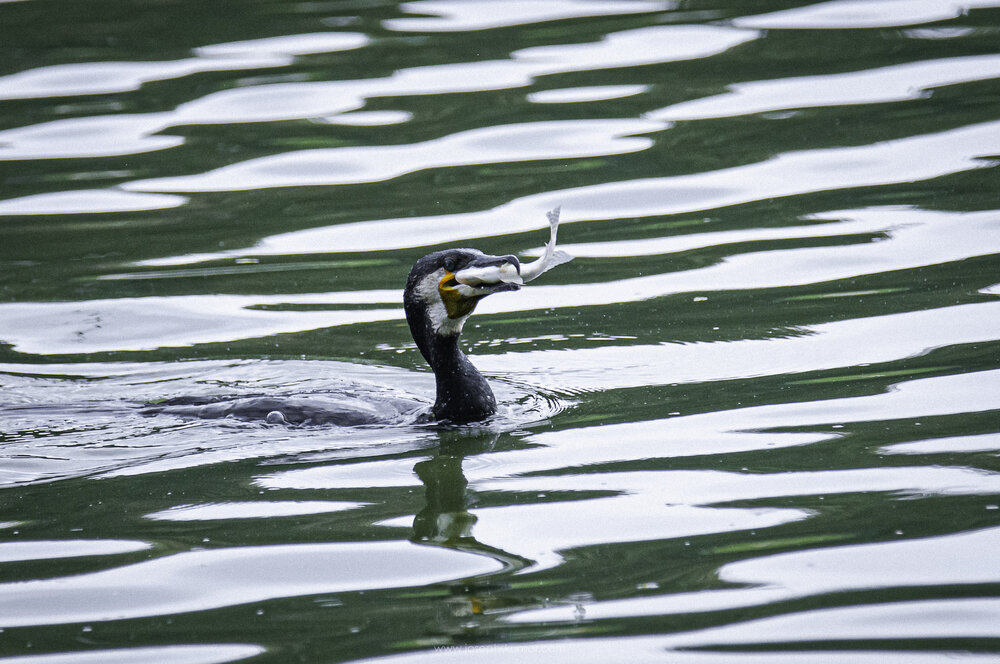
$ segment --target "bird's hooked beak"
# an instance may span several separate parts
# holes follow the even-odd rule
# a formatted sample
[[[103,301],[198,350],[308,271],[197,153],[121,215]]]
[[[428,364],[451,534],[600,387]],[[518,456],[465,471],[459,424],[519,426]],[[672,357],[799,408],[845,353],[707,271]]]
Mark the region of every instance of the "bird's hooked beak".
[[[520,261],[513,255],[501,256],[481,255],[463,268],[454,272],[446,270],[438,285],[438,290],[447,311],[448,317],[452,319],[462,318],[472,313],[479,300],[488,295],[498,292],[518,290],[523,282],[520,276]]]

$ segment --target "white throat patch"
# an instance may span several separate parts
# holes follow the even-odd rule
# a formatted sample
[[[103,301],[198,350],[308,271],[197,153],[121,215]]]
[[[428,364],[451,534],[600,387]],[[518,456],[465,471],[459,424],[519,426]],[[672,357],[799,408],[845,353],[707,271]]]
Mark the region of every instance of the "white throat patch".
[[[426,304],[428,316],[435,332],[443,336],[450,336],[460,334],[469,315],[454,319],[448,317],[447,310],[438,290],[439,283],[445,276],[446,272],[442,267],[434,272],[423,277],[418,283],[415,290],[420,299]]]

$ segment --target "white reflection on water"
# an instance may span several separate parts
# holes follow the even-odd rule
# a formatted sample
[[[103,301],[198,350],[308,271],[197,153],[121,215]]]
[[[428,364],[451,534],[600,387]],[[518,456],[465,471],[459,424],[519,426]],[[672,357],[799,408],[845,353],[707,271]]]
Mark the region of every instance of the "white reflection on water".
[[[771,404],[644,421],[609,424],[532,434],[526,440],[539,448],[493,453],[494,461],[502,466],[506,475],[565,468],[569,465],[581,467],[643,459],[725,454],[812,444],[837,438],[839,434],[829,432],[830,426],[851,423],[983,412],[1000,409],[1000,396],[995,388],[1000,377],[1000,371],[987,371],[899,382],[890,391],[873,395],[783,404]],[[807,427],[818,429],[812,432],[787,432],[779,429]]]
[[[476,362],[483,370],[505,375],[527,384],[569,391],[600,390],[802,373],[846,367],[860,367],[857,372],[865,374],[867,365],[919,356],[932,349],[966,343],[988,342],[1000,339],[1000,303],[989,302],[847,320],[798,328],[801,335],[772,339],[746,339],[733,341],[611,346],[558,350],[514,352],[476,357]]]
[[[203,174],[128,182],[123,188],[130,191],[179,192],[232,191],[289,186],[354,184],[387,180],[409,173],[432,168],[523,161],[603,156],[640,151],[652,146],[652,139],[634,135],[662,130],[666,126],[661,122],[632,119],[609,119],[527,123],[486,127],[457,133],[420,143],[389,146],[368,146],[292,151],[226,166]]]
[[[6,627],[30,625],[50,625],[89,621],[116,620],[204,610],[284,597],[433,584],[500,571],[502,565],[491,558],[437,547],[418,546],[405,541],[282,545],[228,548],[179,553],[121,567],[67,577],[0,584],[0,625]]]
[[[332,293],[327,296],[260,296],[204,295],[98,300],[86,302],[24,303],[1,305],[0,338],[15,344],[22,352],[56,354],[121,349],[138,350],[226,341],[358,323],[391,320],[403,317],[401,308],[288,312],[248,308],[267,304],[375,302],[401,302],[401,293],[396,291],[351,293]]]
[[[836,0],[829,2],[823,2],[771,13],[734,19],[732,23],[739,26],[763,29],[835,29],[888,27],[912,25],[953,19],[975,8],[987,8],[1000,6],[998,0]]]
[[[254,482],[257,486],[268,489],[325,489],[418,486],[423,484],[414,471],[415,463],[433,458],[429,456],[417,457],[408,456],[400,459],[384,459],[346,464],[326,465],[278,472],[257,477]]]
[[[923,440],[893,444],[878,449],[879,454],[932,454],[970,452],[985,452],[1000,451],[1000,433],[985,434],[965,436],[949,436]]]
[[[188,201],[187,197],[177,195],[127,192],[114,189],[70,191],[34,195],[0,201],[0,215],[51,215],[85,213],[100,210],[106,212],[126,212],[156,210],[179,207]]]
[[[143,83],[182,77],[205,72],[254,69],[286,66],[292,63],[294,55],[350,50],[362,47],[371,40],[366,35],[358,33],[331,33],[293,35],[204,46],[193,50],[198,57],[170,61],[77,63],[42,67],[0,77],[0,99],[18,99],[117,93],[137,90]]]
[[[759,37],[759,32],[722,26],[680,25],[652,27],[614,33],[601,42],[529,49],[512,53],[512,59],[415,67],[400,70],[385,78],[274,84],[221,90],[178,106],[171,112],[74,118],[0,131],[0,160],[121,155],[179,146],[181,138],[157,135],[167,128],[181,125],[239,123],[324,118],[361,109],[369,97],[422,96],[524,87],[532,84],[536,77],[552,74],[708,57]],[[67,136],[84,137],[67,141]]]
[[[183,137],[155,133],[167,127],[170,115],[166,113],[147,113],[143,114],[123,114],[77,118],[59,120],[0,131],[0,160],[21,160],[126,155],[175,147],[184,143]],[[99,211],[103,210],[95,201],[87,211]],[[5,207],[24,199],[9,199],[3,203]],[[72,192],[60,192],[49,196],[67,195]],[[34,196],[39,200],[44,200],[42,196]],[[114,206],[107,211],[117,211]]]
[[[3,664],[146,664],[153,661],[159,664],[222,664],[247,659],[265,653],[266,649],[261,646],[246,644],[202,644],[196,645],[176,644],[165,646],[150,646],[130,648],[98,649],[75,652],[64,652],[3,658]]]
[[[745,228],[637,239],[559,245],[574,257],[610,258],[661,255],[743,243],[823,237],[878,236],[889,244],[870,242],[811,249],[774,250],[760,253],[750,252],[743,254],[755,262],[766,252],[769,261],[782,262],[781,272],[792,272],[788,260],[811,262],[809,276],[819,282],[848,276],[838,264],[857,263],[873,273],[923,266],[933,250],[936,262],[965,258],[971,247],[960,240],[946,243],[934,241],[963,236],[958,231],[973,228],[976,241],[992,245],[994,239],[1000,249],[1000,211],[969,213],[924,210],[906,207],[882,207],[857,210],[830,211],[808,215],[801,219],[817,222],[839,219],[837,223],[814,223],[807,225]],[[779,283],[765,276],[761,281],[753,281],[755,288],[770,285],[791,285],[792,279]],[[756,269],[742,278],[752,280],[760,277]],[[541,250],[525,251],[525,255],[541,255]],[[725,271],[732,270],[731,259],[727,259]],[[944,243],[947,254],[938,254]],[[716,272],[723,267],[719,265],[712,268]]]
[[[313,121],[318,123],[348,126],[384,126],[403,123],[412,120],[413,114],[407,111],[355,111],[314,119]]]
[[[755,651],[744,652],[732,649],[721,652],[692,650],[699,647],[710,648],[715,645],[757,643],[753,636],[775,635],[768,641],[794,643],[804,640],[795,636],[799,621],[785,621],[780,617],[735,624],[733,631],[717,628],[669,636],[614,637],[586,638],[454,646],[381,657],[352,660],[358,664],[467,664],[471,656],[477,664],[508,664],[513,661],[545,662],[551,664],[606,664],[610,662],[628,662],[632,664],[800,664],[954,664],[996,664],[996,654],[959,651],[868,650],[846,649]],[[801,634],[812,636],[829,624],[831,638],[846,640],[855,632],[858,638],[880,638],[882,633],[888,638],[905,638],[905,634],[913,632],[915,637],[959,635],[991,637],[997,634],[995,617],[1000,605],[996,600],[943,600],[865,606],[852,609],[817,610],[800,614],[810,621]],[[896,626],[916,618],[918,622],[911,628]],[[944,622],[939,625],[927,625],[936,618]],[[961,620],[967,616],[970,622],[962,629]],[[930,627],[923,635],[918,630]],[[884,632],[872,635],[883,627]]]
[[[679,103],[645,114],[649,118],[671,121],[717,118],[788,109],[894,102],[916,99],[928,95],[933,88],[1000,77],[1000,56],[992,54],[913,62],[863,71],[815,76],[806,76],[730,84],[726,93]]]
[[[994,638],[1000,637],[1000,599],[940,599],[817,609],[727,625],[679,635],[666,641],[673,647],[708,647],[724,645],[772,644],[789,644],[809,642],[830,642],[873,639]]]
[[[428,32],[460,32],[521,25],[539,22],[598,16],[620,15],[664,11],[671,8],[676,2],[649,0],[617,0],[612,2],[595,0],[492,0],[488,2],[468,1],[417,0],[400,4],[398,8],[408,13],[422,16],[387,19],[382,22],[383,27],[393,31]]]
[[[147,265],[174,265],[246,255],[277,255],[324,252],[365,252],[442,244],[473,238],[504,235],[536,229],[547,210],[562,206],[562,223],[645,217],[698,212],[767,199],[841,189],[921,181],[991,165],[990,157],[1000,153],[1000,122],[989,122],[961,128],[860,146],[817,149],[783,153],[762,162],[687,175],[604,183],[526,196],[486,211],[445,215],[358,222],[269,236],[250,249],[169,257],[142,262]]]
[[[261,500],[255,501],[179,505],[168,509],[145,515],[147,519],[162,521],[206,521],[236,519],[258,519],[330,513],[358,508],[366,504],[343,501],[272,501]]]
[[[0,77],[0,99],[21,99],[81,95],[118,93],[136,90],[147,82],[183,77],[202,72],[287,66],[293,60],[289,57],[262,57],[226,58],[192,58],[181,60],[154,62],[101,62],[55,65]]]
[[[686,505],[665,505],[656,494],[636,494],[597,499],[515,505],[470,510],[477,520],[473,531],[477,542],[534,561],[530,571],[535,572],[561,564],[564,558],[559,552],[569,549],[613,542],[630,542],[689,537],[728,532],[769,528],[806,519],[812,514],[806,510],[786,508],[708,508]],[[410,528],[414,517],[407,516],[380,522],[376,525]]]
[[[857,590],[914,586],[968,585],[1000,582],[1000,570],[984,552],[995,550],[1000,543],[1000,529],[993,528],[974,532],[909,540],[814,549],[757,557],[723,565],[717,573],[721,581],[748,587],[661,595],[584,604],[587,620],[602,620],[634,616],[647,616],[724,610],[790,600],[811,595]],[[504,620],[511,623],[573,622],[576,607],[564,605],[515,613]],[[821,486],[815,493],[824,493]]]
[[[60,540],[42,541],[34,541],[0,542],[0,563],[19,561],[44,560],[89,556],[105,556],[146,550],[152,547],[148,542],[124,540]]]
[[[1000,567],[993,558],[983,552],[997,550],[1000,545],[1000,528],[990,528],[984,530],[894,542],[874,543],[798,551],[749,559],[724,565],[719,570],[719,579],[728,583],[779,586],[798,594],[815,594],[857,589],[910,586],[956,585],[1000,582]],[[997,493],[996,489],[984,488],[984,494]]]
[[[914,28],[902,31],[908,38],[935,41],[939,40],[954,39],[970,36],[976,33],[977,29],[973,27],[950,27],[940,27]]]
[[[530,93],[526,96],[529,102],[536,103],[549,104],[590,102],[624,98],[641,94],[648,91],[651,86],[645,85],[608,85],[604,86],[596,86],[554,89]]]
[[[564,73],[640,66],[710,57],[759,38],[762,34],[756,31],[709,25],[678,25],[653,26],[610,33],[597,42],[577,44],[565,44],[538,46],[516,51],[510,55],[515,60],[509,67],[526,67],[536,75]]]
[[[195,48],[194,52],[198,55],[204,57],[232,58],[237,59],[255,55],[260,56],[268,54],[302,55],[338,52],[361,48],[371,43],[371,39],[367,34],[348,32],[320,32],[316,33],[284,35],[257,39],[208,45]]]
[[[826,496],[851,493],[878,492],[890,493],[901,499],[930,496],[989,495],[1000,492],[1000,474],[958,467],[928,466],[862,468],[845,470],[801,471],[770,473],[741,473],[707,470],[682,470],[585,473],[550,476],[531,476],[532,472],[550,472],[558,468],[538,466],[530,468],[522,464],[509,468],[502,457],[477,464],[478,458],[469,459],[465,465],[465,475],[477,491],[532,492],[569,492],[602,491],[633,495],[644,495],[665,505],[711,506],[717,504],[798,496]],[[723,575],[723,580],[735,583],[779,584],[774,580],[770,581]],[[987,531],[991,534],[969,539],[970,552],[985,539],[992,541],[1000,536],[1000,531]],[[261,482],[263,487],[315,488],[311,485],[296,486],[286,483]],[[995,576],[1000,577],[1000,569],[982,562]]]

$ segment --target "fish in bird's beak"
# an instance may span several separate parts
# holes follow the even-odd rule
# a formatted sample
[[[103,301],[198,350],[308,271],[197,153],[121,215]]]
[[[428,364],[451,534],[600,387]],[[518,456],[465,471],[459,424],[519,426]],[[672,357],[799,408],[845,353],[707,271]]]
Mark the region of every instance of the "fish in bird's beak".
[[[445,271],[444,276],[439,280],[438,290],[445,305],[448,317],[454,319],[460,318],[471,314],[480,299],[496,292],[513,291],[520,289],[520,279],[510,280],[501,278],[501,274],[519,274],[520,264],[515,256],[500,256],[482,255],[473,260],[465,267],[455,272]]]
[[[531,281],[553,267],[572,260],[572,256],[556,248],[560,208],[547,212],[550,229],[550,238],[541,257],[525,266],[513,255],[499,256],[482,255],[474,259],[461,269],[454,272],[446,271],[437,288],[445,304],[449,318],[460,318],[469,314],[473,311],[478,300],[492,293],[518,290],[523,284]]]
[[[511,255],[506,256],[484,256],[480,259],[474,261],[464,268],[455,273],[455,278],[458,283],[473,287],[497,287],[503,284],[511,286],[500,290],[516,290],[523,282],[520,273],[521,268],[519,260]]]
[[[455,274],[458,281],[469,285],[505,283],[521,285],[535,279],[543,273],[556,266],[572,260],[572,256],[556,248],[560,208],[557,208],[547,213],[550,229],[550,238],[541,257],[531,263],[522,266],[517,259],[512,256],[499,257],[501,262],[481,266],[471,266]],[[507,262],[501,261],[507,258]]]

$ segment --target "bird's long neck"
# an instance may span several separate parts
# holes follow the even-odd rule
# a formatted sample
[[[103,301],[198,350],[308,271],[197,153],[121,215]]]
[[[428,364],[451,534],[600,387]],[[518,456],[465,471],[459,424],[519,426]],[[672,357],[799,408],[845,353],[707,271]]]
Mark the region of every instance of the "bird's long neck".
[[[436,419],[447,420],[457,423],[468,423],[486,418],[496,412],[496,402],[493,392],[485,379],[473,365],[459,347],[459,334],[439,334],[424,311],[418,311],[408,306],[406,311],[411,333],[421,353],[433,370],[436,380],[436,399],[432,411]]]
[[[431,346],[433,350],[428,361],[434,371],[436,379],[436,399],[433,410],[436,417],[459,423],[471,422],[483,419],[496,412],[496,403],[494,395],[488,383],[458,346],[458,334],[447,336],[434,336]]]

